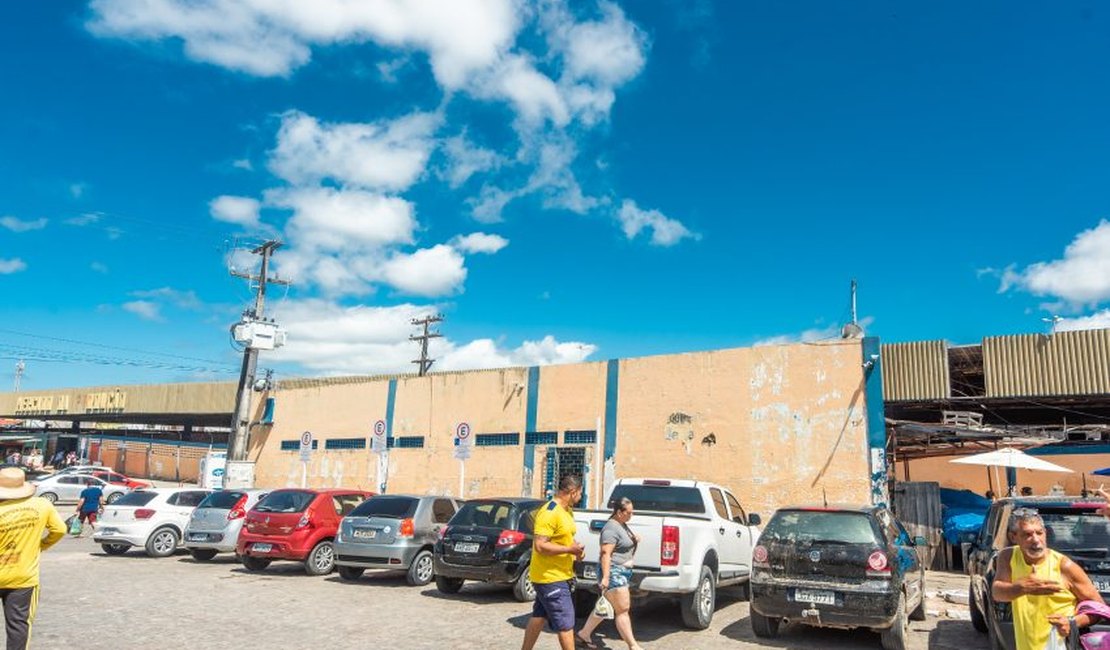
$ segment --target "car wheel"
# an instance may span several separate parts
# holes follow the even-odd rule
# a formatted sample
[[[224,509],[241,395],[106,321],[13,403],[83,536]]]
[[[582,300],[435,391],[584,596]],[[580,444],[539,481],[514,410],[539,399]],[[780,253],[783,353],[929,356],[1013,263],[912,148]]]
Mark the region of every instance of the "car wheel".
[[[988,645],[991,650],[1007,650],[1006,646],[1004,645],[997,632],[994,624],[989,619],[987,620],[988,634]]]
[[[208,561],[213,559],[217,555],[217,551],[213,549],[191,549],[190,552],[193,558],[198,561]]]
[[[126,554],[130,547],[125,544],[115,544],[107,543],[101,545],[102,549],[107,555],[114,556],[120,556]]]
[[[455,594],[459,592],[463,586],[464,582],[464,579],[458,578],[452,578],[436,575],[435,580],[437,590],[445,594]]]
[[[973,586],[969,586],[969,606],[971,622],[975,630],[980,633],[987,633],[988,627],[982,610],[975,593]]]
[[[528,567],[525,567],[520,576],[513,582],[513,594],[515,599],[519,602],[529,602],[535,600],[536,595],[534,585],[530,578],[530,573]]]
[[[344,566],[336,567],[340,577],[344,580],[353,581],[357,580],[365,573],[363,568]]]
[[[920,584],[920,599],[918,604],[909,614],[909,619],[912,621],[925,621],[927,617],[926,608],[925,583],[923,578]]]
[[[56,494],[51,492],[43,492],[40,496],[50,503],[52,504],[56,503],[58,498]]]
[[[407,572],[406,579],[409,585],[414,586],[424,586],[430,583],[434,578],[434,565],[432,553],[424,549],[418,553],[413,560]]]
[[[782,618],[777,617],[772,617],[764,616],[752,609],[750,612],[751,625],[754,633],[757,637],[764,638],[777,638]]]
[[[881,632],[881,637],[882,647],[886,650],[906,650],[908,633],[908,621],[906,609],[907,604],[905,594],[901,593],[898,601],[895,618],[891,627]]]
[[[249,571],[256,572],[265,570],[271,563],[271,559],[248,556],[245,555],[240,558],[243,566]]]
[[[148,539],[145,545],[146,553],[151,557],[159,558],[172,556],[176,551],[180,540],[176,532],[172,528],[164,527],[154,531]]]
[[[684,594],[681,599],[681,608],[683,621],[687,628],[701,630],[708,628],[711,623],[715,609],[716,588],[715,577],[710,567],[703,564],[696,590],[689,594]]]
[[[334,546],[331,541],[321,541],[315,546],[306,559],[304,564],[306,573],[312,576],[327,575],[333,571],[335,564]]]
[[[112,504],[116,502],[120,498],[122,497],[123,493],[119,492],[114,492],[109,495],[106,500],[107,504]]]

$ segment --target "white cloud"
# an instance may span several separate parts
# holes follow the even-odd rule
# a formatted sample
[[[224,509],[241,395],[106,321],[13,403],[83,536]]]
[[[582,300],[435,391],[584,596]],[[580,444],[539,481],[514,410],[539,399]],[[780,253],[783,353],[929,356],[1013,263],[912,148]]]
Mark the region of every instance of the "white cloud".
[[[247,171],[253,171],[253,164],[250,159],[243,158],[241,159],[237,159],[232,162],[232,167],[236,169]]]
[[[89,187],[89,183],[79,182],[70,184],[68,188],[70,195],[75,199],[81,199]]]
[[[285,226],[290,240],[297,247],[334,251],[412,243],[416,223],[412,204],[402,199],[359,190],[340,190],[318,187],[272,190],[266,194],[267,204],[293,210],[293,215]]]
[[[840,338],[842,334],[842,326],[834,324],[824,327],[817,327],[804,330],[800,332],[773,336],[755,341],[752,345],[757,346],[784,345],[799,343],[820,341]],[[859,325],[866,331],[874,322],[874,317],[866,317],[859,320]]]
[[[447,181],[451,188],[457,189],[467,182],[473,175],[498,169],[505,163],[504,157],[492,150],[479,147],[471,142],[465,133],[445,139],[442,144],[442,150],[446,157],[447,164],[440,174]]]
[[[576,79],[590,79],[610,87],[618,86],[636,77],[645,65],[646,35],[635,25],[628,21],[620,7],[613,3],[602,3],[603,16],[602,20],[585,22],[572,25],[566,32],[565,54],[567,74]]]
[[[128,302],[122,304],[122,308],[126,311],[140,317],[145,320],[160,322],[164,320],[161,314],[161,305],[155,302],[146,300],[137,300]]]
[[[95,261],[90,264],[90,269],[98,273],[105,274],[109,273],[109,268],[105,264]]]
[[[525,55],[513,55],[507,57],[481,77],[475,84],[473,90],[477,96],[488,99],[498,99],[508,101],[515,109],[524,127],[540,127],[546,119],[558,127],[566,126],[571,116],[565,100],[558,86],[553,80],[536,69],[530,57]]]
[[[13,216],[4,216],[0,218],[0,226],[16,233],[20,233],[44,229],[49,221],[45,218],[41,218],[33,220],[22,220]]]
[[[269,167],[278,176],[295,184],[304,185],[326,179],[333,179],[343,184],[386,191],[403,191],[417,181],[423,173],[429,156],[435,145],[434,134],[442,119],[435,113],[415,113],[391,121],[371,124],[359,123],[322,124],[311,116],[293,110],[284,116],[278,135],[278,143],[270,158]]]
[[[480,253],[491,254],[498,252],[509,244],[508,240],[498,235],[477,232],[464,236],[458,236],[451,241],[452,246],[463,253],[470,254]]]
[[[289,332],[287,345],[273,353],[276,360],[296,363],[315,371],[330,374],[361,374],[414,372],[416,367],[411,363],[416,347],[407,337],[415,331],[410,320],[438,312],[437,305],[421,306],[408,303],[390,307],[344,306],[323,299],[284,302],[275,307],[274,315]],[[561,342],[549,335],[538,341],[526,341],[516,348],[505,348],[491,339],[480,339],[460,344],[447,337],[431,340],[430,354],[437,359],[432,370],[455,370],[581,362],[597,351],[596,345],[580,342]]]
[[[260,202],[253,198],[237,196],[223,195],[212,200],[209,204],[211,216],[217,220],[242,226],[249,229],[258,229],[261,225],[259,217],[260,209]]]
[[[0,258],[0,275],[5,275],[12,274],[26,270],[27,265],[21,258]]]
[[[644,210],[638,207],[634,201],[627,199],[623,201],[617,217],[627,238],[632,239],[645,230],[651,230],[651,244],[659,246],[672,246],[687,238],[700,239],[700,235],[692,232],[680,222],[668,217],[658,210]]]
[[[84,213],[84,214],[64,220],[64,224],[81,227],[95,224],[101,220],[101,215],[94,213]]]
[[[1038,296],[1053,296],[1073,306],[1095,305],[1110,298],[1110,222],[1103,220],[1095,227],[1079,233],[1065,250],[1062,258],[1045,262],[1038,262],[1018,271],[1011,267],[1003,271],[999,293],[1016,287]]]
[[[398,290],[407,294],[431,297],[451,294],[459,290],[465,280],[467,273],[462,255],[453,247],[441,244],[428,248],[418,250],[410,254],[398,254],[383,264],[383,279]]]
[[[396,0],[329,0],[269,2],[250,0],[92,0],[89,28],[96,35],[141,40],[183,39],[187,57],[260,76],[283,76],[310,60],[311,47],[371,41],[389,47],[421,50],[428,54],[436,79],[447,88],[460,88],[473,71],[488,66],[512,43],[519,27],[518,4],[512,0],[410,0],[403,2]]]
[[[204,305],[193,290],[180,290],[169,287],[162,287],[157,289],[133,291],[130,295],[137,298],[146,299],[146,301],[156,301],[167,302],[181,309],[194,310],[200,310]]]
[[[1110,328],[1110,309],[1105,309],[1082,317],[1068,318],[1062,318],[1056,325],[1056,331],[1069,331],[1099,329]]]

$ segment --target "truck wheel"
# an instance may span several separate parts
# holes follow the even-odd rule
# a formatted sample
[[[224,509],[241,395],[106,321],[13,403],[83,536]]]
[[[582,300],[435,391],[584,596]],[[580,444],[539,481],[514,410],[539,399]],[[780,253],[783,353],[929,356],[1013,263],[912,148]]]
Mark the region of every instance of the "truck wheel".
[[[881,631],[881,639],[883,650],[906,650],[907,646],[908,628],[908,622],[906,608],[907,604],[905,595],[903,592],[899,597],[894,622],[890,628]]]
[[[681,608],[683,621],[687,628],[701,630],[708,628],[711,623],[715,608],[716,588],[715,577],[709,566],[703,565],[697,586],[694,592],[681,596]]]
[[[442,593],[447,594],[455,594],[459,592],[464,584],[464,580],[459,578],[453,578],[437,575],[435,577],[436,588]]]
[[[434,565],[433,556],[430,551],[425,550],[419,552],[414,558],[406,574],[406,581],[411,586],[424,586],[430,583],[434,577]]]
[[[781,618],[764,616],[752,609],[750,612],[751,625],[754,633],[757,637],[764,638],[776,638],[780,628]]]
[[[976,631],[984,634],[988,632],[987,622],[981,609],[975,594],[973,586],[969,586],[969,605],[971,622]]]
[[[530,579],[530,575],[527,566],[513,584],[513,594],[515,599],[519,602],[529,602],[534,600],[536,596],[534,586]]]

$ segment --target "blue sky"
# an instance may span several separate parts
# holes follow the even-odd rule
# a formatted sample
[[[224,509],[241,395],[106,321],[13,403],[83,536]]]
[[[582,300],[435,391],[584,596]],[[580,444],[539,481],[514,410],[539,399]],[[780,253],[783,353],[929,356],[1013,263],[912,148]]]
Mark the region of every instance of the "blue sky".
[[[25,387],[234,378],[237,356],[226,331],[252,295],[227,267],[250,268],[241,247],[273,235],[285,241],[275,265],[294,285],[271,292],[271,314],[289,329],[289,345],[261,361],[281,376],[399,371],[411,368],[410,318],[435,311],[448,317],[433,351],[441,369],[577,361],[830,337],[847,317],[849,280],[857,277],[868,332],[889,341],[942,338],[965,344],[989,335],[1045,330],[1042,318],[1057,313],[1068,328],[1110,325],[1110,207],[1107,106],[1110,102],[1110,13],[1095,3],[785,3],[658,0],[634,3],[488,0],[262,3],[245,0],[5,3],[0,11],[0,278],[8,315],[0,325],[0,386],[10,387],[17,359],[26,359]]]

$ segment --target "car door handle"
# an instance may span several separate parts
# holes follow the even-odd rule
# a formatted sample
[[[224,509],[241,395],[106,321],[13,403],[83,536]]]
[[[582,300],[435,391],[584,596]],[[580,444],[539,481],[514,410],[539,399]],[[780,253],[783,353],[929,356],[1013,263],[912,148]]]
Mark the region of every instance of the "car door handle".
[[[720,527],[719,529],[719,533],[722,535],[726,534],[725,533],[725,529],[724,527]]]
[[[742,538],[743,536],[743,531],[739,530],[735,533],[738,538]]]

